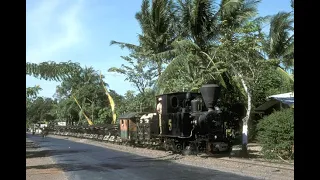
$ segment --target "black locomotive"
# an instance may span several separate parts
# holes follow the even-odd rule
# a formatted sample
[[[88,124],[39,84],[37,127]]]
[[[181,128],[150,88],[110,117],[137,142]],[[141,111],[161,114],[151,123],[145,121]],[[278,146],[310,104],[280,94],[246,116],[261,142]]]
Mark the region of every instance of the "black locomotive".
[[[213,153],[213,152],[230,150],[231,145],[230,142],[230,137],[226,134],[227,122],[231,120],[229,115],[230,113],[226,111],[222,111],[219,107],[216,106],[220,93],[220,87],[215,84],[206,84],[201,87],[200,93],[182,92],[178,93],[164,94],[157,97],[162,99],[162,114],[158,114],[158,116],[154,116],[150,122],[151,132],[151,137],[159,137],[162,141],[166,149],[167,150],[171,150],[179,152],[182,151],[186,152],[190,151],[195,152],[199,152],[204,151]]]

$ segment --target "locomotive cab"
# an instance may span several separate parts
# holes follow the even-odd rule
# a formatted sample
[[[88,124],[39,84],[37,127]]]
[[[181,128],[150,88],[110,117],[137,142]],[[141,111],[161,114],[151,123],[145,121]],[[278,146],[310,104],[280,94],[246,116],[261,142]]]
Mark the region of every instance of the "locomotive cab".
[[[190,119],[190,106],[191,100],[197,98],[201,98],[201,93],[179,92],[176,93],[164,94],[157,96],[157,104],[161,103],[162,106],[162,112],[160,115],[157,111],[157,118],[154,118],[154,121],[151,122],[151,127],[153,127],[153,131],[154,135],[166,136],[171,137],[181,137],[190,136],[191,131],[192,127]],[[201,105],[200,107],[205,109],[205,106]],[[159,100],[160,97],[161,102]]]

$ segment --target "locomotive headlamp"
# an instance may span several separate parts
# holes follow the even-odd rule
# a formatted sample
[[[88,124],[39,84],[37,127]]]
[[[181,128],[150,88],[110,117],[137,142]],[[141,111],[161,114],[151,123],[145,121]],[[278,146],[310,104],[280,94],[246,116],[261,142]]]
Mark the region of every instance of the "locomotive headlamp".
[[[192,119],[191,124],[196,125],[197,125],[197,120],[195,120],[197,119],[193,120]]]

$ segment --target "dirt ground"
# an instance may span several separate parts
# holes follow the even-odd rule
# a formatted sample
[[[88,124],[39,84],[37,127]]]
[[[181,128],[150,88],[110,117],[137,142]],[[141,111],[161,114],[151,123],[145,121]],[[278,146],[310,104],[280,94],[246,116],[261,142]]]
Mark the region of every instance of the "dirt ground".
[[[35,143],[28,139],[26,139],[26,180],[67,180],[67,179],[64,173],[61,169],[57,168],[50,168],[42,169],[38,168],[44,165],[53,165],[56,163],[49,157],[39,157],[35,156],[36,153],[42,150],[42,149],[35,144]]]

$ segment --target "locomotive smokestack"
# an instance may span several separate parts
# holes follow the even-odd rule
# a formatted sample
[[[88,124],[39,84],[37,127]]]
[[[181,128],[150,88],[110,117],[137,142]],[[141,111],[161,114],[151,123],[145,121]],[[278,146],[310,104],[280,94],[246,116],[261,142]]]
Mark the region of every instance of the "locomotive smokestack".
[[[201,93],[206,106],[210,112],[211,111],[214,109],[215,104],[216,104],[218,99],[220,95],[220,87],[216,84],[206,84],[201,87],[200,90]]]

